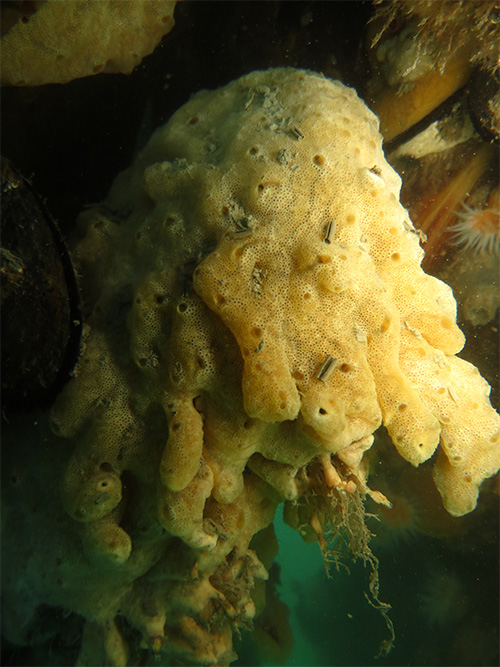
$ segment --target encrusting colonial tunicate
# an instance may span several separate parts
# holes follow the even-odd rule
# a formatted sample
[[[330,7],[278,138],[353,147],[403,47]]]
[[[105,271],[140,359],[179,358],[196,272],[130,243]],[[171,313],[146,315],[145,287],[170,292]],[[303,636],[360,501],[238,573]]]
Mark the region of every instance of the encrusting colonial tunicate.
[[[277,504],[319,494],[317,471],[326,490],[388,502],[383,495],[368,488],[363,455],[371,447],[375,430],[384,423],[400,455],[415,466],[429,459],[440,446],[433,474],[447,511],[458,517],[475,509],[480,484],[500,467],[499,420],[488,400],[489,387],[474,366],[454,356],[463,348],[464,338],[456,324],[456,304],[449,286],[422,272],[420,237],[399,201],[400,179],[384,158],[377,119],[351,89],[315,73],[286,68],[251,73],[214,92],[199,92],[156,132],[130,168],[118,176],[104,205],[85,212],[80,219],[85,236],[75,247],[88,313],[85,346],[76,375],[60,396],[51,413],[51,430],[74,445],[62,478],[62,499],[67,515],[52,540],[70,560],[77,527],[84,550],[71,569],[46,568],[44,584],[29,581],[31,613],[41,603],[60,605],[88,619],[79,664],[93,664],[105,645],[107,664],[126,664],[127,649],[114,620],[118,614],[141,633],[146,647],[199,664],[228,664],[233,658],[232,629],[249,624],[259,609],[251,594],[268,575],[252,538],[271,524]],[[21,593],[19,581],[8,586],[7,598]],[[318,533],[318,519],[311,515],[310,526]],[[314,485],[310,470],[316,464]]]

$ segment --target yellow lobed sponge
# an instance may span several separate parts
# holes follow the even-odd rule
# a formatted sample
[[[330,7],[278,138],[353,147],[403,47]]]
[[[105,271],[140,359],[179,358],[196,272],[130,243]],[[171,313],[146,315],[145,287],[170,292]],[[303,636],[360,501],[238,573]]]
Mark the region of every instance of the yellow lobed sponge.
[[[27,586],[16,560],[6,592],[8,619],[22,612],[24,632],[37,604],[55,604],[80,613],[89,621],[80,664],[108,637],[110,649],[99,659],[121,665],[127,650],[115,637],[113,619],[119,612],[142,634],[144,647],[199,664],[228,664],[234,657],[230,633],[251,623],[258,594],[268,574],[250,540],[270,524],[280,501],[319,498],[318,488],[361,499],[366,491],[378,502],[388,502],[381,493],[367,490],[365,453],[372,447],[374,430],[384,423],[400,455],[415,466],[429,459],[439,445],[434,479],[449,513],[460,516],[475,508],[480,484],[500,467],[499,418],[488,401],[489,387],[472,365],[454,356],[465,342],[456,324],[456,304],[449,286],[422,272],[420,239],[399,199],[400,179],[384,159],[377,119],[351,89],[318,74],[289,68],[251,73],[217,91],[197,94],[156,132],[130,168],[117,177],[106,203],[81,217],[86,233],[73,252],[80,266],[88,314],[83,353],[75,377],[63,390],[51,412],[52,432],[72,442],[73,450],[53,443],[54,459],[38,451],[37,478],[60,479],[65,521],[53,509],[37,518],[40,532],[51,535],[52,548],[70,553],[64,572],[42,564],[43,578],[32,577]],[[303,527],[298,510],[295,525],[322,541],[320,521],[311,514]],[[73,554],[79,536],[84,553]]]
[[[415,466],[431,457],[442,437],[442,452],[435,478],[450,514],[461,515],[474,509],[480,483],[499,467],[498,418],[488,402],[488,387],[469,364],[454,357],[465,341],[456,324],[456,304],[449,286],[421,271],[422,251],[417,233],[399,201],[400,179],[384,159],[377,120],[351,89],[316,74],[289,69],[252,73],[213,93],[200,92],[157,131],[134,165],[117,179],[107,205],[130,214],[120,239],[112,243],[120,263],[109,283],[133,285],[134,300],[129,317],[132,359],[154,385],[172,428],[162,460],[162,482],[173,491],[189,485],[201,450],[214,474],[214,495],[229,500],[241,491],[241,473],[250,457],[257,453],[269,460],[299,468],[316,452],[335,453],[364,438],[384,422],[400,454]],[[99,262],[85,250],[96,246],[89,238],[81,245],[81,261],[90,267]],[[253,470],[265,469],[254,459]]]
[[[31,3],[34,13],[25,13],[15,8],[3,8],[2,19],[11,29],[1,38],[1,85],[33,86],[55,83],[65,83],[75,79],[104,72],[129,74],[145,56],[151,53],[164,35],[171,31],[174,25],[173,12],[177,0],[103,0],[89,2],[85,0],[49,0]]]

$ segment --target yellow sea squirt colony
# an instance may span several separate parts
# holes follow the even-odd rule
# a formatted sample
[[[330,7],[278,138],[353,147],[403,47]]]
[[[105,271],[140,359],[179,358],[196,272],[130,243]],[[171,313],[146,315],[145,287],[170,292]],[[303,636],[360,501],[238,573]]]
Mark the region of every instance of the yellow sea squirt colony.
[[[271,523],[278,503],[310,493],[303,467],[315,459],[321,462],[327,487],[344,486],[344,493],[369,493],[363,455],[372,445],[374,431],[384,423],[400,455],[415,466],[429,459],[439,447],[433,475],[447,511],[458,517],[475,509],[480,484],[500,466],[499,419],[489,403],[489,387],[474,366],[456,357],[465,340],[456,323],[456,304],[449,286],[422,272],[420,239],[399,199],[400,179],[384,158],[377,119],[351,89],[314,73],[291,68],[253,72],[217,91],[198,93],[156,132],[130,168],[117,177],[105,205],[85,212],[79,220],[85,235],[73,251],[83,277],[84,297],[89,313],[84,352],[77,373],[56,402],[51,414],[52,431],[74,444],[62,481],[62,503],[78,529],[86,558],[77,576],[66,570],[66,590],[37,601],[68,606],[88,619],[87,654],[95,633],[104,635],[114,665],[127,655],[113,620],[118,612],[142,633],[145,645],[203,664],[227,664],[232,658],[232,627],[247,624],[257,611],[251,593],[255,583],[268,577],[257,550],[248,547],[253,536]],[[346,484],[336,471],[344,464],[352,475]],[[85,572],[93,573],[93,593],[86,586]]]

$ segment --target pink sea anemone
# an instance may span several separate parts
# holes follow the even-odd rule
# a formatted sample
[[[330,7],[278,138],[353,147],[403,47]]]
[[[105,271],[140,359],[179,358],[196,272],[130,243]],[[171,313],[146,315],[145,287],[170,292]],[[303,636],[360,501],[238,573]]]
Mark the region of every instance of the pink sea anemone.
[[[400,541],[405,542],[412,539],[419,531],[419,512],[416,503],[412,502],[412,499],[400,493],[390,493],[391,508],[381,505],[377,507],[377,512],[380,522],[375,528],[375,532],[378,538],[385,542],[392,544]]]
[[[460,620],[467,611],[468,603],[467,591],[460,576],[457,572],[448,570],[436,564],[434,569],[429,569],[429,572],[422,582],[422,589],[419,595],[420,604],[419,609],[429,626],[441,627],[454,624]]]
[[[478,253],[500,254],[500,210],[498,202],[498,187],[492,193],[489,198],[487,207],[481,210],[476,210],[465,204],[462,204],[463,210],[458,213],[459,222],[449,228],[449,231],[454,232],[454,243],[457,245],[462,245],[465,249],[472,248]]]

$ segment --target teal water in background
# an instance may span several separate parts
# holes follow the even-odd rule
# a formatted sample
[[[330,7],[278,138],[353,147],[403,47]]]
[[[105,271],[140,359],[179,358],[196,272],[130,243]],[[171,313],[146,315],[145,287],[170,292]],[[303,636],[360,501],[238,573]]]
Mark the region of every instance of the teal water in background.
[[[418,533],[382,540],[374,536],[370,544],[375,555],[379,558],[380,600],[391,605],[389,615],[395,626],[396,639],[393,649],[387,656],[375,657],[382,642],[390,636],[379,612],[371,607],[365,596],[368,587],[370,570],[360,562],[345,562],[349,569],[330,567],[331,578],[327,578],[319,545],[304,543],[300,535],[285,524],[279,507],[274,522],[280,550],[276,561],[280,567],[279,596],[290,608],[290,623],[294,637],[294,649],[284,664],[297,667],[330,666],[384,666],[419,665],[424,666],[499,665],[498,626],[498,554],[497,519],[489,515],[478,515],[477,529],[483,537],[475,541],[474,533],[465,540],[466,549],[457,538],[442,539],[432,538]],[[235,646],[240,658],[233,664],[243,666],[268,666],[277,664],[265,660],[248,635],[244,635]],[[372,518],[367,525],[375,532],[378,523]]]
[[[297,532],[285,524],[282,517],[282,509],[278,508],[274,524],[280,550],[277,559],[280,570],[279,598],[290,608],[290,623],[294,638],[294,649],[285,664],[293,666],[369,664],[381,641],[386,638],[387,632],[384,622],[378,613],[368,604],[363,591],[368,590],[369,570],[360,563],[344,562],[349,570],[342,566],[337,572],[334,565],[330,566],[331,579],[327,577],[324,562],[318,545],[305,543]],[[236,665],[259,665],[268,666],[276,664],[262,659],[245,636],[241,645],[236,647],[240,657]]]

